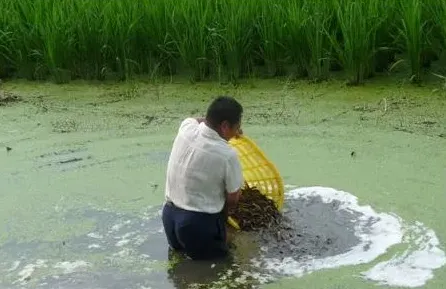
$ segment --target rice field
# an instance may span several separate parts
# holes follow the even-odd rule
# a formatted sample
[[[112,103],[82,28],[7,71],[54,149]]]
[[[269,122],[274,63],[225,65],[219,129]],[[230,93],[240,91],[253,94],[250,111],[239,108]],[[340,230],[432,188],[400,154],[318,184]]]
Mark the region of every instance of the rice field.
[[[257,0],[103,0],[99,1],[83,0],[1,0],[0,5],[0,78],[18,77],[33,80],[51,79],[58,83],[80,78],[102,80],[111,78],[124,80],[136,75],[145,75],[151,78],[161,76],[188,75],[193,82],[214,79],[234,82],[242,78],[256,76],[269,77],[290,76],[318,81],[323,81],[340,72],[350,84],[355,85],[379,73],[394,73],[395,69],[403,65],[407,68],[407,78],[420,83],[431,66],[432,61],[443,61],[446,44],[446,2],[442,0]]]

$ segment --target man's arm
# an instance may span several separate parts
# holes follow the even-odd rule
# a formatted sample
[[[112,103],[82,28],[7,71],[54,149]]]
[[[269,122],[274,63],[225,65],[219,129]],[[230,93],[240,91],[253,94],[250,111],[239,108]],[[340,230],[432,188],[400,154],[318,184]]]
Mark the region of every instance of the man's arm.
[[[226,201],[228,205],[228,209],[231,209],[236,207],[238,203],[241,192],[241,190],[240,189],[235,192],[227,193]]]
[[[226,200],[229,208],[232,208],[236,206],[239,200],[241,189],[243,185],[243,176],[241,166],[238,158],[235,152],[227,161],[226,165],[225,176],[225,188],[227,193],[226,196]]]

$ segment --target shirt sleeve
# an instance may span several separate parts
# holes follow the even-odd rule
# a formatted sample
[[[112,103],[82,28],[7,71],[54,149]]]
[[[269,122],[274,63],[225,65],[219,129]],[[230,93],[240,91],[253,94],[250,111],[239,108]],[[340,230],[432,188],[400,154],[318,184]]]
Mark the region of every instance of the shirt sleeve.
[[[225,188],[227,192],[228,193],[232,193],[236,192],[243,187],[244,180],[241,165],[237,155],[235,151],[228,159],[226,163],[225,174]]]

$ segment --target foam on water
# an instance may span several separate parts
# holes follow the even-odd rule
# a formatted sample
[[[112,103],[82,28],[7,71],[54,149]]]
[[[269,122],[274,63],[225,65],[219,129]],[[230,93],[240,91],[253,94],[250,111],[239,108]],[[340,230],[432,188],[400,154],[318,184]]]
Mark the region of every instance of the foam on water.
[[[69,274],[86,268],[91,266],[91,264],[82,260],[79,260],[70,262],[69,261],[59,262],[58,263],[54,265],[54,268],[62,270],[64,274]]]
[[[21,262],[19,261],[15,261],[12,265],[7,271],[10,272],[12,272],[18,269],[19,267]]]
[[[408,228],[408,236],[404,241],[409,244],[409,248],[402,253],[394,255],[389,261],[384,261],[379,263],[369,270],[363,273],[364,277],[371,280],[378,281],[381,285],[405,287],[419,287],[425,285],[427,281],[434,277],[433,270],[440,268],[446,264],[446,257],[444,252],[439,247],[440,243],[434,231],[425,227],[422,223],[418,223]]]
[[[20,278],[13,282],[13,284],[18,284],[16,283],[22,284],[22,285],[26,283],[28,278],[30,278],[36,270],[37,269],[42,268],[46,268],[47,266],[47,260],[37,259],[35,264],[28,264],[16,275]]]
[[[92,232],[93,233],[89,233],[87,236],[91,238],[98,239],[102,239],[103,237],[102,235]]]
[[[88,249],[98,249],[102,247],[98,244],[90,244],[89,246],[88,244]]]
[[[413,243],[403,254],[395,256],[388,261],[383,261],[368,271],[364,273],[364,278],[391,286],[398,286],[415,287],[424,285],[427,281],[433,277],[433,270],[446,264],[445,252],[438,248],[439,242],[433,231],[425,227],[420,223],[405,230],[401,218],[393,214],[383,213],[378,213],[369,206],[360,206],[356,197],[346,192],[324,187],[306,187],[291,189],[285,194],[287,199],[303,199],[320,196],[325,204],[334,201],[340,202],[339,210],[346,210],[358,214],[359,218],[355,222],[355,235],[362,241],[346,253],[319,259],[311,257],[301,260],[296,260],[291,257],[280,258],[268,258],[264,257],[252,260],[257,266],[261,266],[271,272],[298,277],[318,270],[350,265],[366,264],[386,253],[389,248],[402,242]]]

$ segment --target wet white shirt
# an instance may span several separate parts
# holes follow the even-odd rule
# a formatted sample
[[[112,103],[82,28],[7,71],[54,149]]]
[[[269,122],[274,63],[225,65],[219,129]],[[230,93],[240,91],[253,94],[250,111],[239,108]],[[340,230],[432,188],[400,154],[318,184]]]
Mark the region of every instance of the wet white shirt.
[[[166,188],[165,195],[167,200],[169,200],[179,207],[188,210],[209,213],[217,213],[222,211],[225,201],[225,194],[238,191],[244,183],[241,166],[235,150],[224,139],[219,136],[217,132],[207,126],[204,122],[200,123],[194,118],[187,118],[181,124],[173,145],[167,168]]]

